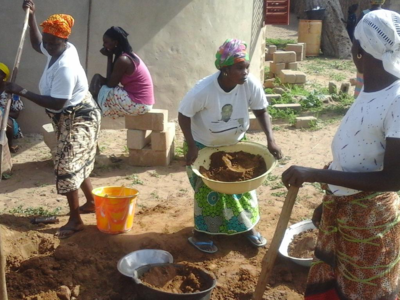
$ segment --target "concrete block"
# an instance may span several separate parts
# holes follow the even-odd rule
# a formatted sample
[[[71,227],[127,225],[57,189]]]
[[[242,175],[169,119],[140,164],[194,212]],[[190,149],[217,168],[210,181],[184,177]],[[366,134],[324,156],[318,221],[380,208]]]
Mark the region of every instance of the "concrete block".
[[[350,83],[346,82],[347,83],[342,83],[340,88],[340,92],[344,94],[348,94],[349,92],[350,87]]]
[[[150,135],[151,135],[152,131],[150,130],[140,130],[128,129],[127,132],[127,145],[128,149],[141,149],[143,148],[150,143],[151,139]]]
[[[318,119],[312,116],[308,116],[306,117],[296,117],[295,127],[299,129],[302,128],[310,128],[317,120]]]
[[[278,50],[277,49],[276,45],[270,45],[266,48],[268,49],[268,53],[272,55],[274,53]]]
[[[329,82],[328,88],[329,92],[329,94],[337,94],[337,85],[333,82]]]
[[[305,73],[299,71],[291,70],[282,70],[279,75],[278,75],[281,80],[281,83],[296,84],[302,84],[306,82],[306,77]]]
[[[274,88],[274,84],[275,80],[273,77],[272,79],[268,79],[264,81],[264,88]]]
[[[135,166],[143,166],[141,167],[150,166],[168,166],[173,158],[174,156],[174,142],[172,142],[169,149],[161,151],[159,150],[152,150],[149,145],[142,149],[129,149],[129,159],[128,161],[130,165]]]
[[[161,131],[165,130],[168,119],[168,110],[158,109],[152,109],[151,111],[145,114],[136,116],[125,116],[125,128],[129,129],[144,130],[152,130]]]
[[[273,54],[265,54],[265,61],[272,61],[273,59]]]
[[[291,63],[287,63],[285,67],[285,69],[294,70],[298,70],[298,64],[297,62],[293,62]]]
[[[270,72],[274,74],[279,74],[281,70],[285,69],[285,63],[282,63],[270,62]]]
[[[296,62],[296,53],[293,51],[283,51],[281,52],[275,52],[273,55],[273,61],[276,63],[285,63]]]
[[[303,53],[302,58],[301,60],[305,60],[306,58],[306,50],[307,46],[306,43],[298,43],[298,44],[303,46],[303,52],[302,55]]]
[[[287,51],[302,52],[303,50],[303,44],[287,44],[285,48],[286,52]]]
[[[281,99],[281,95],[279,94],[266,94],[266,96],[268,103],[271,103],[272,100],[279,100]]]
[[[153,131],[151,134],[151,149],[154,150],[165,151],[170,148],[171,144],[174,140],[175,136],[175,123],[173,122],[169,122],[165,131]]]
[[[301,109],[301,104],[297,103],[290,103],[288,104],[276,104],[272,105],[273,108],[280,109],[291,109],[296,111],[300,111]]]
[[[296,54],[296,61],[302,61],[304,56],[305,51],[304,50],[304,43],[301,43],[297,44],[288,44],[285,49],[287,51],[294,51]]]
[[[249,130],[254,131],[261,131],[262,129],[260,124],[252,111],[249,111]],[[272,123],[272,118],[270,114],[269,116]]]

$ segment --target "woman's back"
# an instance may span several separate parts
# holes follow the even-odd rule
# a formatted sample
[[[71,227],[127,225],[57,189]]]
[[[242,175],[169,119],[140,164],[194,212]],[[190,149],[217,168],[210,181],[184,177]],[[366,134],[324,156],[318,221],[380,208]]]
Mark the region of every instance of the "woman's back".
[[[134,72],[130,75],[124,74],[121,79],[121,83],[131,99],[136,103],[144,104],[149,105],[153,105],[155,101],[154,100],[154,92],[152,79],[149,71],[147,67],[143,61],[135,54],[139,61],[138,63],[130,56],[125,53],[122,55],[128,57],[135,66]]]

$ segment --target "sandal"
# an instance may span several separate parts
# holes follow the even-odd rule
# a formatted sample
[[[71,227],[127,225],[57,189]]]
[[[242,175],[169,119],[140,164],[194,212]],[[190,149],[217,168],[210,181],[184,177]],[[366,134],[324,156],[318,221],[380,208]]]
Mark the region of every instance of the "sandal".
[[[244,235],[246,236],[246,237],[250,242],[253,246],[258,247],[262,247],[266,245],[267,243],[267,241],[258,231],[255,235],[249,234]]]
[[[212,241],[195,241],[193,237],[189,237],[188,240],[190,244],[191,244],[200,251],[205,252],[203,253],[208,253],[210,254],[215,253],[219,250],[218,249],[214,244]],[[212,249],[213,250],[208,250],[208,249]]]

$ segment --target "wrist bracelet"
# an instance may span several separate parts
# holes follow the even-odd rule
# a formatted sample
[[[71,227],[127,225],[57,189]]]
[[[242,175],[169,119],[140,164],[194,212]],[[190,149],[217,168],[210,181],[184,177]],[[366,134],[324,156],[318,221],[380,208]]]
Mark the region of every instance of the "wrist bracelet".
[[[28,91],[28,90],[24,88],[24,90],[23,88],[20,92],[21,95],[26,95]]]

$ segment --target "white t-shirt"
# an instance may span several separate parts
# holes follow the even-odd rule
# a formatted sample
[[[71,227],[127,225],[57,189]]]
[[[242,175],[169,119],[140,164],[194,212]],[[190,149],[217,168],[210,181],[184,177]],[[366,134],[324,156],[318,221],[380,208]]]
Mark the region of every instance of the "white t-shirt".
[[[64,99],[68,99],[63,107],[73,106],[79,104],[85,97],[88,91],[88,81],[84,70],[80,63],[78,53],[75,47],[71,43],[67,43],[67,48],[54,64],[49,68],[49,63],[52,58],[42,44],[40,46],[42,53],[47,56],[47,62],[43,73],[39,83],[39,89],[41,94],[55,98]],[[55,112],[61,112],[59,111],[49,110]]]
[[[256,110],[267,108],[268,104],[263,88],[259,82],[250,74],[244,84],[238,85],[230,92],[225,92],[220,86],[217,79],[221,71],[219,71],[199,81],[186,95],[179,105],[179,112],[185,116],[191,118],[191,129],[194,140],[207,146],[212,147],[235,144],[242,138],[249,127],[249,109]]]
[[[346,172],[371,172],[380,171],[383,169],[386,144],[386,138],[400,138],[400,79],[389,87],[377,92],[367,93],[362,91],[343,119],[333,140],[332,147],[333,161],[330,166],[330,170],[336,170]],[[361,191],[356,190],[333,185],[329,185],[330,190],[336,195],[340,196],[345,195],[352,195]]]

